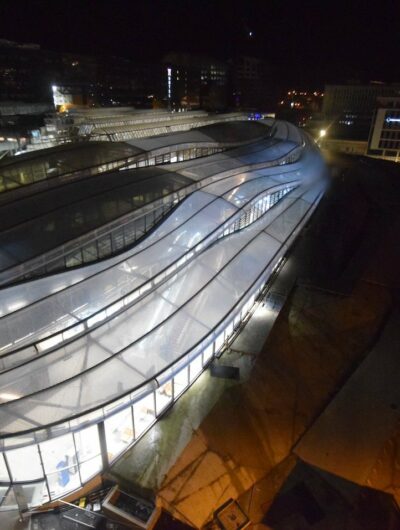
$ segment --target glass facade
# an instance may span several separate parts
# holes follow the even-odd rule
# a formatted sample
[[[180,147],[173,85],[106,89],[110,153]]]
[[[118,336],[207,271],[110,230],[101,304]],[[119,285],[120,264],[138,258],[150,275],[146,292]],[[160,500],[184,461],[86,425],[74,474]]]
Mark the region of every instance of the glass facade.
[[[89,144],[83,149],[79,146],[76,150],[74,146],[58,147],[53,149],[44,156],[38,156],[34,154],[23,155],[14,163],[0,164],[0,193],[24,186],[30,185],[56,177],[70,177],[80,178],[93,176],[108,171],[114,170],[126,165],[126,159],[137,153],[137,149],[128,145],[119,145],[110,143],[100,147],[94,144]]]
[[[123,169],[130,169],[158,165],[167,164],[189,160],[211,155],[217,153],[222,152],[226,149],[219,147],[199,147],[197,146],[184,149],[172,151],[156,156],[151,156],[143,155],[135,160],[135,162],[131,163]]]
[[[40,499],[39,504],[58,498],[80,488],[86,482],[102,470],[102,459],[98,425],[95,424],[76,432],[57,437],[42,443],[4,452],[11,474],[11,482],[9,477],[3,454],[0,452],[0,483],[21,483],[32,482],[31,490],[35,490],[35,499]],[[104,420],[104,428],[107,453],[106,457],[109,462],[113,461],[147,430],[175,399],[179,397],[201,373],[214,354],[227,342],[234,332],[233,320],[219,335],[214,342],[209,345],[189,363],[184,366],[155,390],[110,416]],[[250,311],[256,297],[253,295],[239,314],[245,316],[244,311]],[[0,493],[6,494],[9,486],[5,485]],[[261,290],[261,285],[256,292]]]
[[[155,391],[156,415],[160,415],[168,405],[172,403],[173,399],[173,380],[171,379],[162,385]]]
[[[14,386],[0,407],[11,415],[15,409],[18,413],[8,425],[9,433],[8,444],[18,443],[18,434],[27,436],[26,446],[16,448],[4,445],[0,461],[0,504],[15,494],[20,508],[22,498],[28,507],[56,499],[78,489],[135,443],[194,381],[235,335],[249,315],[261,292],[297,234],[313,211],[321,195],[320,189],[301,188],[297,168],[282,174],[279,168],[276,178],[268,169],[283,157],[277,151],[260,174],[242,170],[251,163],[258,166],[261,155],[255,150],[239,159],[224,159],[218,166],[202,168],[200,177],[205,191],[195,192],[164,222],[171,225],[170,233],[161,225],[162,237],[146,242],[132,260],[115,261],[104,274],[101,268],[77,286],[55,293],[50,310],[51,324],[42,324],[43,337],[27,327],[42,318],[42,306],[35,301],[26,316],[12,321],[13,331],[25,324],[24,336],[34,337],[26,347],[1,358],[3,370],[13,370]],[[108,245],[80,249],[80,264],[89,262],[100,250],[104,255],[114,244],[111,239]],[[190,149],[170,155],[183,160],[190,160]],[[289,157],[293,156],[293,143],[288,144]],[[0,387],[8,388],[0,373]],[[36,426],[32,429],[24,427],[30,422]],[[22,386],[26,379],[30,388]],[[45,413],[49,422],[41,420]],[[134,283],[135,274],[141,279]]]
[[[129,407],[106,419],[104,423],[105,428],[108,461],[112,461],[125,449],[131,444],[134,439],[133,420],[131,408]]]
[[[84,483],[100,471],[102,467],[102,461],[99,437],[98,425],[94,425],[84,429],[83,429],[74,434],[76,454],[76,460],[79,466],[81,482]]]
[[[12,480],[15,482],[31,481],[43,478],[43,469],[39,454],[38,446],[34,445],[12,450],[7,452],[6,456]],[[28,461],[30,465],[27,465]]]
[[[3,482],[9,482],[8,470],[7,469],[4,459],[4,455],[2,454],[0,454],[0,483]]]

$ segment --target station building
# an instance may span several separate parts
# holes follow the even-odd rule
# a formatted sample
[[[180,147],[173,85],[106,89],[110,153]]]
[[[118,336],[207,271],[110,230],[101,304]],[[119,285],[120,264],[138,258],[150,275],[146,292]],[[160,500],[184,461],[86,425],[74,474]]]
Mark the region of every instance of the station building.
[[[325,187],[325,166],[316,143],[305,133],[287,122],[262,120],[254,122],[235,121],[134,142],[75,145],[42,151],[39,157],[26,156],[12,164],[1,164],[0,213],[1,223],[0,296],[0,507],[16,505],[22,511],[71,495],[100,475],[152,426],[192,383],[240,329],[261,292],[317,206]]]

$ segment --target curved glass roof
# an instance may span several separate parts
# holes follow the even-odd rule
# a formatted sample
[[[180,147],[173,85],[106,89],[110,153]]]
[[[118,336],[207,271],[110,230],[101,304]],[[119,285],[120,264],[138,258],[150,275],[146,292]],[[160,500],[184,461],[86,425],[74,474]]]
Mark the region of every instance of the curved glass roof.
[[[61,294],[71,285],[75,283],[81,284],[85,279],[105,273],[110,274],[109,270],[119,264],[119,270],[124,270],[126,261],[128,268],[132,259],[139,259],[144,250],[149,247],[154,248],[154,257],[165,254],[166,258],[156,262],[153,259],[151,270],[159,269],[162,263],[171,262],[171,257],[178,255],[184,249],[189,250],[187,239],[189,237],[192,246],[198,242],[198,237],[207,235],[209,226],[215,228],[223,221],[220,217],[215,218],[213,202],[216,196],[222,196],[237,208],[242,206],[261,190],[303,178],[305,170],[298,163],[277,169],[276,167],[250,172],[240,173],[205,186],[203,190],[189,196],[173,213],[139,244],[119,256],[106,261],[90,265],[76,272],[67,272],[32,282],[27,285],[23,284],[3,289],[0,299],[0,316],[11,313],[17,309],[29,306],[42,298],[57,292]],[[0,352],[7,342],[8,334],[3,326],[5,322],[4,316],[0,321]],[[21,310],[13,315],[18,319],[19,338],[30,333],[20,319]],[[115,286],[116,292],[122,283],[115,279],[115,271],[106,284]],[[137,272],[143,282],[147,275],[139,266]],[[112,290],[107,289],[107,298],[110,302],[116,298],[111,297]],[[69,307],[68,312],[75,312],[74,307]],[[65,302],[59,302],[60,306],[65,308]],[[95,305],[92,312],[101,306]],[[74,279],[70,279],[72,275],[79,275]],[[33,307],[27,309],[27,316]],[[209,224],[205,224],[205,219],[209,219]],[[103,296],[101,289],[98,298]],[[242,186],[248,182],[250,187]],[[180,246],[175,246],[178,240]],[[76,289],[82,289],[78,284]]]
[[[147,138],[126,140],[129,145],[135,146],[146,151],[150,151],[173,145],[188,144],[196,144],[201,145],[203,143],[227,145],[244,143],[258,140],[270,134],[271,128],[269,124],[251,121],[231,121],[202,126],[188,131],[165,134]]]
[[[175,276],[121,314],[68,345],[58,349],[0,376],[0,395],[15,398],[0,405],[3,433],[12,433],[53,423],[87,412],[141,386],[196,347],[233,308],[247,291],[310,207],[310,198],[305,191],[297,197],[291,197],[289,203],[277,218],[269,215],[245,229],[219,241],[186,266]]]
[[[210,335],[219,329],[242,303],[255,284],[285,249],[314,207],[323,187],[319,179],[322,169],[320,156],[314,146],[308,144],[300,161],[293,164],[268,166],[272,151],[278,159],[299,146],[289,125],[285,125],[287,134],[281,142],[265,141],[235,150],[231,157],[218,155],[194,162],[179,164],[179,172],[169,172],[172,178],[186,176],[201,181],[201,188],[185,199],[168,218],[134,248],[105,262],[90,265],[75,285],[69,285],[70,272],[6,290],[0,306],[8,315],[0,318],[1,350],[10,353],[0,375],[0,429],[3,436],[39,429],[93,412],[128,394],[148,387],[155,378],[204,346]],[[31,345],[36,341],[75,328],[79,333],[60,337],[45,350]],[[19,305],[12,293],[29,298]],[[151,183],[155,177],[166,177],[164,172],[144,181]],[[6,341],[14,341],[17,336],[17,345],[7,346]]]
[[[41,192],[4,206],[0,209],[0,221],[4,230],[0,235],[0,271],[10,268],[74,239],[164,195],[188,185],[193,181],[219,174],[224,171],[233,170],[246,164],[267,164],[284,156],[298,145],[292,141],[279,141],[269,138],[250,145],[240,147],[208,157],[207,161],[200,159],[173,164],[159,168],[147,168],[102,174],[95,177],[95,187],[93,179],[86,179]],[[256,122],[244,122],[235,124],[242,132],[266,127]],[[214,128],[220,134],[223,129],[229,129],[228,124],[219,125]],[[130,182],[134,175],[135,183]]]
[[[232,187],[230,178],[225,184],[226,189],[231,188],[222,197],[233,205],[223,204],[221,199],[210,193],[197,192],[182,203],[171,217],[173,227],[178,219],[186,219],[171,231],[161,235],[166,228],[163,222],[152,236],[121,256],[119,263],[112,264],[106,269],[72,287],[64,289],[36,303],[0,319],[0,353],[14,349],[17,343],[20,350],[24,344],[31,344],[59,331],[80,322],[120,298],[122,291],[129,292],[140,287],[177,261],[219,227],[241,207],[262,191],[279,187],[284,183],[293,185],[299,181],[294,171],[287,171],[285,180],[276,181],[273,176],[259,176],[249,173],[243,177],[256,179],[239,186]],[[31,351],[32,355],[38,355],[35,347],[29,347],[6,361],[16,365],[19,358],[26,359]],[[239,201],[236,197],[238,189],[241,189]],[[197,213],[193,208],[197,202]]]
[[[127,160],[144,152],[175,144],[212,142],[230,144],[254,140],[266,135],[270,128],[263,124],[255,122],[239,121],[230,121],[223,123],[216,123],[181,133],[161,135],[155,138],[138,139],[125,142],[97,141],[70,143],[37,151],[22,154],[17,157],[0,160],[0,193],[53,178],[90,170],[94,174],[104,171],[107,166],[121,165]],[[118,131],[121,126],[115,127]]]
[[[72,143],[19,155],[11,159],[4,159],[0,161],[0,192],[35,183],[46,179],[71,173],[91,168],[96,168],[137,155],[141,152],[140,148],[128,144],[115,142],[83,142],[81,143]]]
[[[201,127],[197,130],[217,142],[224,143],[234,143],[248,141],[253,141],[269,133],[270,129],[264,122],[250,121],[233,121],[235,122],[223,123],[217,123]]]
[[[234,112],[223,114],[207,114],[200,111],[197,115],[194,112],[172,113],[163,116],[158,120],[144,120],[139,123],[135,120],[122,120],[117,124],[113,119],[113,123],[96,123],[95,129],[91,131],[91,138],[100,138],[104,136],[111,137],[115,139],[128,138],[144,138],[149,136],[162,135],[177,131],[182,131],[222,122],[230,122],[240,120],[247,121],[247,115],[241,112]]]
[[[25,261],[89,232],[107,223],[186,186],[192,182],[189,178],[157,168],[147,170],[130,170],[99,175],[93,183],[93,179],[84,180],[40,193],[39,199],[35,196],[24,198],[0,208],[0,219],[3,229],[0,235],[0,271]]]

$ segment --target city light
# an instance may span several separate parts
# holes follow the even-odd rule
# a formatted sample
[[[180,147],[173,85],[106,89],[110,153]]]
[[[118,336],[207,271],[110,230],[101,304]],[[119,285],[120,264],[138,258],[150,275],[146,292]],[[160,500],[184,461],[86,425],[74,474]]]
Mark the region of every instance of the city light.
[[[171,93],[172,75],[172,70],[171,68],[167,68],[167,81],[168,95],[168,99],[171,99]]]
[[[325,129],[321,129],[319,134],[320,138],[322,138],[326,136],[326,131]]]

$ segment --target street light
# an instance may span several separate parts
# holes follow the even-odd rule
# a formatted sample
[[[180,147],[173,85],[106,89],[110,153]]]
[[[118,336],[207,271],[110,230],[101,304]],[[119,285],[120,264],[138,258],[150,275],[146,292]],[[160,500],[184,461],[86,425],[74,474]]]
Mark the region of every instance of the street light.
[[[326,129],[322,129],[319,131],[319,135],[317,140],[317,144],[320,146],[322,145],[322,140],[326,135],[327,132]]]

